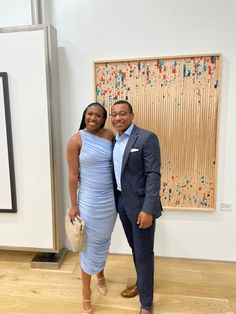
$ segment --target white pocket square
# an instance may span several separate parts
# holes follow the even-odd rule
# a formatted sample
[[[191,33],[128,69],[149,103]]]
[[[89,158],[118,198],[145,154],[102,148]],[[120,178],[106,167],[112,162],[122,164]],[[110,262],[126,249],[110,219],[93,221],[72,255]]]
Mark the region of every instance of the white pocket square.
[[[132,148],[130,152],[136,152],[140,150],[136,148]]]

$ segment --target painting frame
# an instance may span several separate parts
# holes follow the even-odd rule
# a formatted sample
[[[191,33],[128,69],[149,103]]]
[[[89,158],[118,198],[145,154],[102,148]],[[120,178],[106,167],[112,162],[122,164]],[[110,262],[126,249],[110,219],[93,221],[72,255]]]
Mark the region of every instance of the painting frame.
[[[3,193],[3,186],[4,188],[4,192],[8,191],[7,192],[1,204],[0,201],[0,213],[16,213],[17,209],[16,190],[15,177],[14,158],[13,151],[12,130],[11,123],[10,100],[9,95],[8,76],[7,72],[0,72],[0,110],[0,117],[2,132],[1,130],[0,143],[1,152],[3,156],[3,166],[5,170],[3,174],[5,176],[1,178],[0,185],[2,190],[1,193]]]
[[[139,126],[154,132],[158,135],[161,145],[162,157],[162,180],[160,193],[164,209],[170,210],[193,211],[215,211],[217,206],[217,179],[218,157],[219,114],[220,102],[222,53],[208,53],[206,54],[198,54],[125,59],[107,60],[94,60],[94,99],[102,104],[109,111],[115,101],[123,99],[129,101],[133,105],[135,114],[134,122]],[[162,104],[156,109],[152,105],[156,102]],[[109,120],[105,126],[113,129]],[[197,127],[192,127],[195,122]],[[199,168],[199,163],[204,166]],[[148,120],[154,120],[150,124]],[[180,123],[184,126],[179,128]],[[171,123],[175,127],[170,127]]]

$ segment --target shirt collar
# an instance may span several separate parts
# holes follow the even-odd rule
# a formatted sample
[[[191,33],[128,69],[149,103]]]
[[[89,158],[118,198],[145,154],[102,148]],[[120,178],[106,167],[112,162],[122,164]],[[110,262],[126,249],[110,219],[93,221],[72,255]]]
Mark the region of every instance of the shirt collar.
[[[134,127],[134,126],[133,122],[124,133],[120,135],[118,132],[116,135],[116,140],[118,140],[124,135],[128,136],[128,138],[131,134]]]

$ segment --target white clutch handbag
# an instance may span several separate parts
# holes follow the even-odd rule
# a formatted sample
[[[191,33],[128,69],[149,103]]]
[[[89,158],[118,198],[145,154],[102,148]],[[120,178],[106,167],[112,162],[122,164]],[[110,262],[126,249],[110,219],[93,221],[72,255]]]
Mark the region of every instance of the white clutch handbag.
[[[65,217],[65,228],[67,237],[71,246],[72,250],[74,253],[82,251],[84,250],[86,239],[85,227],[85,223],[82,219],[81,217],[77,216],[73,219],[72,220],[69,216],[68,210]]]

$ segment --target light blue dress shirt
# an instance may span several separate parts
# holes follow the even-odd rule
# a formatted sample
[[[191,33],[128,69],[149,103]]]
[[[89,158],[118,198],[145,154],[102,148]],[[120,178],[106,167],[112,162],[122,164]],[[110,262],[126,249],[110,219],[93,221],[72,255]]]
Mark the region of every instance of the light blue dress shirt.
[[[121,174],[122,162],[125,149],[128,142],[129,138],[134,126],[133,122],[128,129],[122,134],[120,136],[119,132],[116,136],[116,141],[113,152],[113,160],[115,176],[118,190],[121,191]]]

